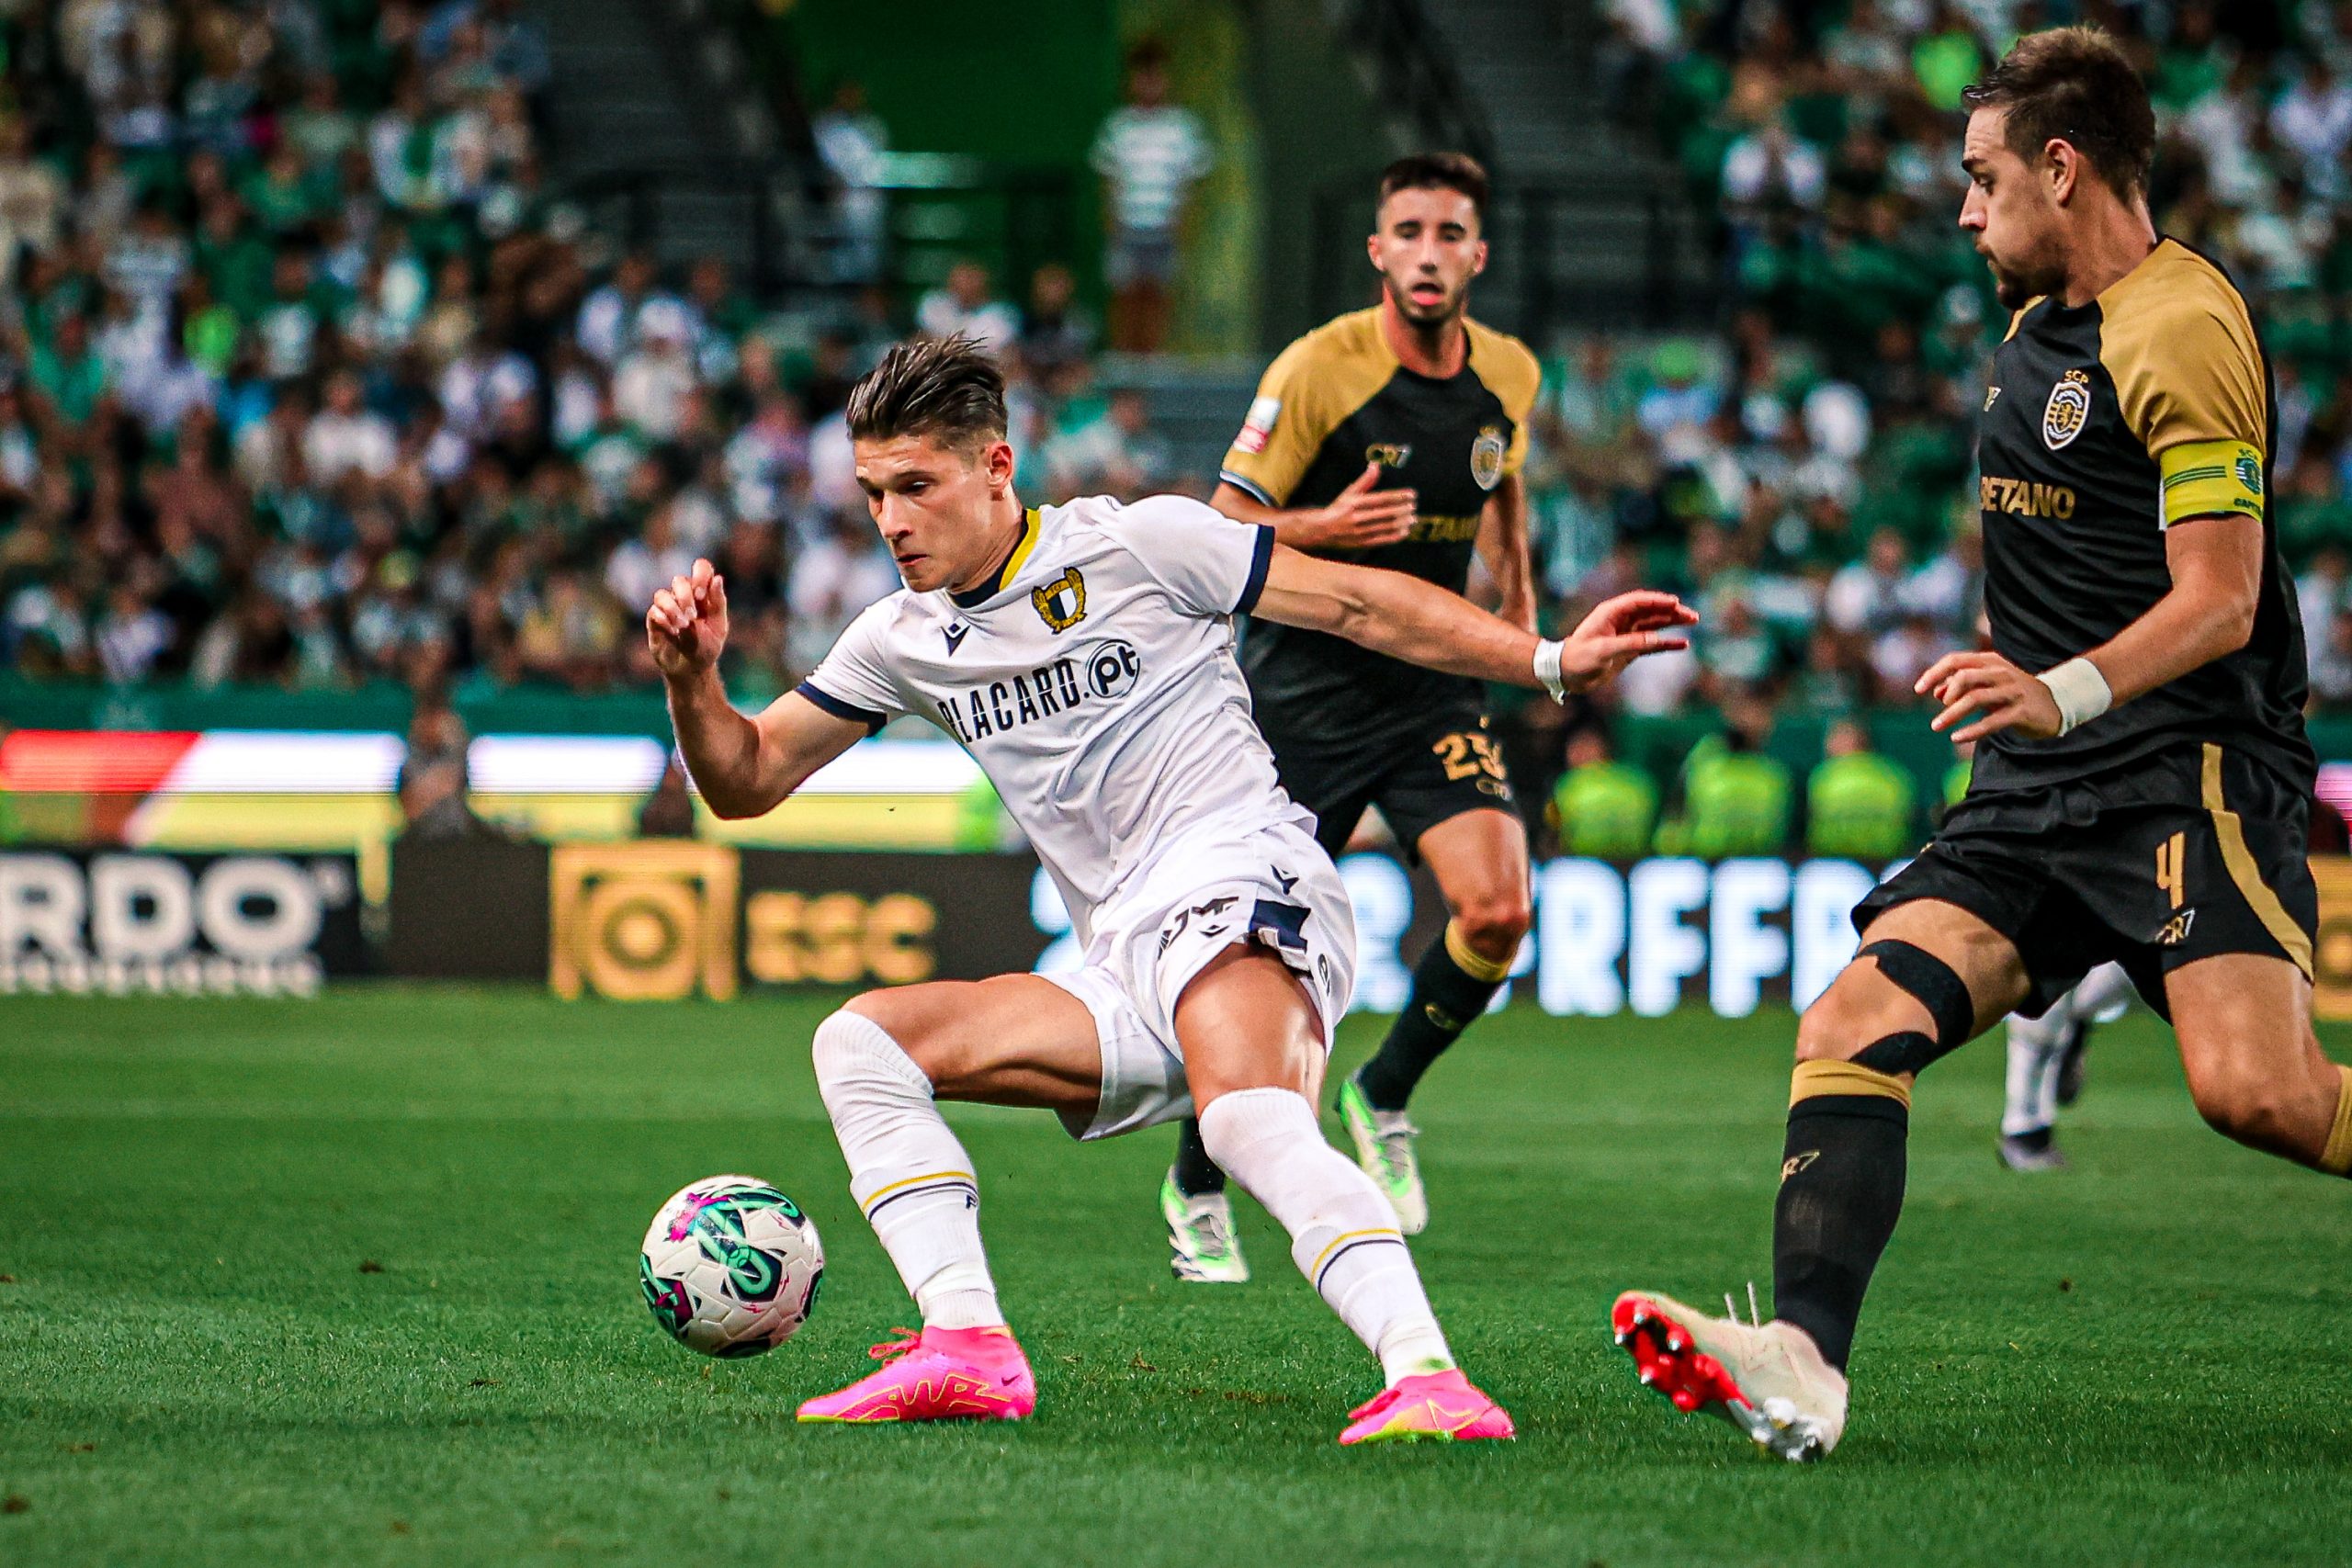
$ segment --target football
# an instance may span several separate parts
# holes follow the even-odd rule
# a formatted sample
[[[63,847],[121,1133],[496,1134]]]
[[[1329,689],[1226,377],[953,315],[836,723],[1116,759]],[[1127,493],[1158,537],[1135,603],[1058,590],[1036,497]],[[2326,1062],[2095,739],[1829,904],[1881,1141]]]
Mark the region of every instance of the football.
[[[720,1175],[691,1183],[662,1205],[645,1236],[640,1253],[640,1284],[650,1310],[667,1333],[690,1349],[719,1358],[742,1358],[764,1353],[792,1337],[813,1311],[824,1272],[823,1250],[817,1227],[789,1197],[763,1181],[742,1175]]]

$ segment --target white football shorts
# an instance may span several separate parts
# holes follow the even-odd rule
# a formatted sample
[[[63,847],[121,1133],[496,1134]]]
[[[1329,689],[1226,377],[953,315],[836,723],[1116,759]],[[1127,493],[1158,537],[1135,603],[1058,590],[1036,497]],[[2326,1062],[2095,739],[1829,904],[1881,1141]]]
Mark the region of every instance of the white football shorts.
[[[1220,951],[1235,943],[1261,942],[1301,976],[1319,1015],[1327,1054],[1352,992],[1356,942],[1351,904],[1336,867],[1307,831],[1283,823],[1233,838],[1218,837],[1170,846],[1133,889],[1098,909],[1081,966],[1044,976],[1085,1003],[1097,1027],[1103,1080],[1093,1115],[1064,1114],[1071,1134],[1091,1142],[1190,1115],[1193,1106],[1172,1018],[1182,990]]]

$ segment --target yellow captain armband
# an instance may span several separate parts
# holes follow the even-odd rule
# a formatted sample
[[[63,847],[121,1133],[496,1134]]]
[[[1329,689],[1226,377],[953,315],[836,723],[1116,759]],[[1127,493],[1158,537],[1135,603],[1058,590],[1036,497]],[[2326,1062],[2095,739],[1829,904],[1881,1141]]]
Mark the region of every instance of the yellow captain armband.
[[[2261,520],[2265,514],[2264,460],[2260,448],[2241,440],[2224,439],[2185,443],[2167,448],[2158,457],[2161,479],[2160,516],[2163,526],[2199,516],[2241,513]]]

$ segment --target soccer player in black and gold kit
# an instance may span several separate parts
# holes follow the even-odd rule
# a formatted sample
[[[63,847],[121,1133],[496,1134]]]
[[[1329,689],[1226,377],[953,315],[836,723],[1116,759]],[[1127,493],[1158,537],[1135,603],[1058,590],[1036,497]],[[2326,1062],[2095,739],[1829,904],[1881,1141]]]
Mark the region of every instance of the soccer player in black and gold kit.
[[[1499,615],[1532,629],[1534,613],[1521,468],[1541,372],[1524,344],[1466,318],[1470,281],[1484,265],[1485,172],[1468,157],[1441,152],[1401,159],[1383,173],[1369,255],[1384,284],[1377,306],[1338,318],[1293,343],[1269,367],[1225,463],[1212,504],[1238,519],[1272,525],[1283,545],[1418,576],[1461,593],[1478,553],[1500,592]],[[1369,806],[1377,805],[1402,847],[1429,864],[1452,914],[1443,936],[1417,963],[1410,997],[1376,1055],[1338,1090],[1339,1111],[1363,1165],[1391,1200],[1407,1235],[1420,1231],[1428,1214],[1405,1107],[1426,1068],[1487,1006],[1505,978],[1531,921],[1527,840],[1476,682],[1419,669],[1319,634],[1253,621],[1240,648],[1257,719],[1272,748],[1283,787],[1318,818],[1318,838],[1336,857]],[[1223,1179],[1189,1122],[1162,1197],[1177,1277],[1204,1281],[1247,1277],[1233,1242]]]
[[[1970,96],[1962,164],[1973,183],[1961,214],[2014,317],[1985,393],[1978,452],[1991,650],[1951,655],[1927,671],[1917,689],[1941,705],[1932,727],[1978,745],[1971,786],[1927,852],[1856,908],[1859,956],[1802,1018],[1775,1223],[1774,1320],[1711,1319],[1662,1296],[1629,1292],[1613,1307],[1613,1326],[1648,1382],[1686,1410],[1709,1410],[1784,1458],[1815,1458],[1837,1444],[1847,1417],[1846,1366],[1864,1292],[1904,1201],[1909,1103],[1916,1074],[2014,1009],[2038,1013],[2100,961],[2116,960],[2176,1030],[2192,1097],[2206,1122],[2238,1141],[2340,1177],[2352,1171],[2352,1076],[2323,1055],[2309,1019],[2316,895],[2303,848],[2315,762],[2301,720],[2306,666],[2297,605],[2267,513],[2274,407],[2245,301],[2214,265],[2154,231],[2145,197],[2155,128],[2145,88],[2116,43],[2093,28],[2029,34]]]

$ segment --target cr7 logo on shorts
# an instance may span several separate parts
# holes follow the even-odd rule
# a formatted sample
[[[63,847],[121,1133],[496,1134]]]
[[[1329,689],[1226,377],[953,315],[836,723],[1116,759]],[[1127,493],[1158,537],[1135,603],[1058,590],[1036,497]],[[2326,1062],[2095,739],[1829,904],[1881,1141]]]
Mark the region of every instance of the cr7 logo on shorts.
[[[2186,832],[2176,832],[2155,846],[2155,881],[2166,897],[2173,912],[2159,930],[2154,940],[2159,946],[2176,947],[2188,941],[2197,910],[2192,907],[2186,908]]]

